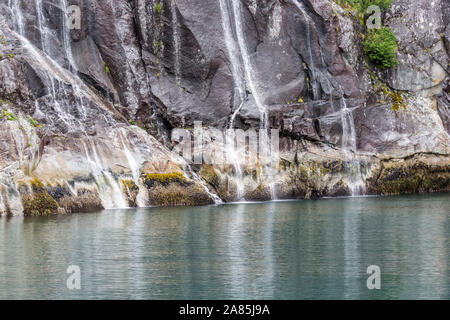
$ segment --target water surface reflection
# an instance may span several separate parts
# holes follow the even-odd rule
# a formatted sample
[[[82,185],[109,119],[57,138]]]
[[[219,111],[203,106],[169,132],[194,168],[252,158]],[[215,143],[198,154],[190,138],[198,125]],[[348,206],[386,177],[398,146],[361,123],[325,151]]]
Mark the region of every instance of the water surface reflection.
[[[450,195],[433,195],[384,198],[359,198],[229,205],[193,208],[160,208],[108,211],[98,213],[46,218],[22,218],[0,219],[0,298],[54,299],[67,298],[99,299],[103,298],[172,299],[381,299],[450,298],[449,261],[449,229]],[[69,265],[80,265],[82,274],[82,290],[70,292],[66,287],[66,270]],[[382,273],[382,290],[370,291],[366,288],[367,267],[374,264],[380,266]]]

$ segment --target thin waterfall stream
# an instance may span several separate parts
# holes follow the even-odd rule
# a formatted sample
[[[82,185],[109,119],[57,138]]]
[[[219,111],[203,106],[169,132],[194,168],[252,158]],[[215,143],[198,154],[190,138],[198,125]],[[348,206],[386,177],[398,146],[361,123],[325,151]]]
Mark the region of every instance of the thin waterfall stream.
[[[243,107],[247,98],[245,93],[247,88],[251,92],[254,102],[260,113],[260,130],[264,132],[260,134],[259,146],[260,148],[259,156],[264,158],[261,162],[269,162],[272,152],[268,137],[269,125],[268,107],[264,102],[265,98],[260,92],[260,87],[258,84],[258,78],[252,62],[252,59],[248,51],[247,44],[244,34],[242,16],[242,5],[240,1],[231,1],[232,9],[230,13],[230,2],[224,0],[220,0],[220,6],[225,42],[231,64],[232,73],[236,88],[239,94],[240,106],[235,109],[230,121],[229,128],[233,128],[234,122],[237,115]],[[266,165],[262,165],[262,171],[267,179],[271,194],[271,198],[275,199],[276,195],[272,169]],[[235,163],[237,181],[241,180],[238,184],[238,192],[244,189],[242,182],[242,169],[238,163]],[[236,152],[236,148],[228,147],[228,152]],[[236,40],[234,39],[233,30],[236,32]],[[240,157],[231,157],[232,159]]]
[[[181,86],[181,60],[180,62],[181,41],[177,11],[175,0],[171,0],[170,5],[171,14],[172,18],[172,34],[174,50],[174,66],[176,82],[177,86]]]
[[[365,192],[365,185],[364,180],[362,177],[361,169],[361,165],[359,160],[356,155],[357,148],[356,131],[355,127],[353,114],[351,110],[347,108],[345,97],[340,98],[341,107],[340,114],[341,115],[342,131],[342,148],[345,154],[350,160],[351,165],[350,170],[350,178],[348,181],[348,185],[351,191],[351,196],[357,196]]]

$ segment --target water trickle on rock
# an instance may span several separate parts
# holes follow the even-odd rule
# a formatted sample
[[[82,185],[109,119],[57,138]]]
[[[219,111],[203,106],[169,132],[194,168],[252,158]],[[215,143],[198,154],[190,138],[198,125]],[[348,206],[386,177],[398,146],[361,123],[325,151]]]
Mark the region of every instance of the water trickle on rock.
[[[229,126],[231,130],[234,126],[236,117],[248,101],[246,91],[250,92],[252,98],[260,114],[260,123],[259,156],[262,163],[269,163],[272,156],[272,149],[269,140],[269,112],[268,107],[264,102],[266,98],[262,93],[259,83],[258,74],[254,67],[245,36],[243,20],[243,9],[240,1],[234,1],[220,0],[220,6],[224,38],[234,81],[234,90],[238,93],[234,100],[234,109]],[[227,143],[227,148],[226,152],[230,154],[229,159],[232,160],[235,171],[235,179],[237,186],[238,201],[245,194],[245,187],[243,181],[243,170],[239,161],[242,157],[242,147],[233,145],[235,143]],[[272,200],[276,198],[273,169],[268,165],[262,165],[262,173],[270,190]],[[281,22],[281,17],[275,14],[273,23],[275,30]],[[272,33],[274,38],[279,35],[276,31]],[[227,134],[227,138],[231,138],[231,135]]]
[[[181,86],[181,55],[180,57],[181,51],[181,40],[177,13],[177,9],[176,5],[175,0],[171,0],[171,4],[172,28],[172,34],[174,50],[173,49],[174,61],[174,65],[175,77],[177,86]]]
[[[347,181],[352,196],[356,196],[360,195],[365,192],[365,184],[364,180],[362,176],[361,168],[361,164],[359,160],[355,154],[357,150],[357,142],[355,125],[352,110],[348,109],[345,97],[343,97],[339,100],[341,105],[340,111],[342,127],[342,148],[347,158],[350,159],[350,169],[349,167],[350,172]]]

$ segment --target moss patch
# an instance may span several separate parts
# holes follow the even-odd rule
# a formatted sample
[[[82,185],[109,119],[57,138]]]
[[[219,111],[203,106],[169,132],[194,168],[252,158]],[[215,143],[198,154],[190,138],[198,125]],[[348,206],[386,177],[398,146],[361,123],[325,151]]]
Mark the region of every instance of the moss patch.
[[[50,196],[50,194],[46,191],[42,191],[26,195],[22,197],[23,206],[24,210],[24,216],[46,216],[54,214],[57,214],[58,204],[54,198]]]
[[[426,157],[419,159],[415,157],[407,160],[391,160],[384,163],[380,173],[376,180],[369,181],[369,192],[374,194],[391,195],[410,194],[430,192],[450,191],[450,165],[431,164]]]
[[[187,186],[183,186],[176,184],[172,184],[167,186],[159,185],[155,185],[149,193],[149,200],[151,205],[162,206],[191,206],[212,204],[214,202],[200,186],[194,184]]]
[[[135,191],[140,189],[138,187],[133,180],[121,180],[122,185],[127,189],[130,190]]]
[[[139,192],[139,188],[133,180],[121,180],[121,181],[123,192],[130,207],[137,207],[137,197]]]
[[[170,173],[162,173],[164,174],[157,173],[147,174],[141,178],[144,184],[148,189],[149,199],[150,205],[161,206],[191,206],[212,204],[213,201],[201,186],[188,179],[181,172],[174,172]]]
[[[146,174],[143,178],[143,183],[148,187],[146,188],[150,189],[156,184],[160,184],[164,186],[167,186],[173,183],[176,183],[180,185],[185,186],[190,184],[193,182],[189,182],[183,174],[179,172],[174,172],[172,173],[163,173],[165,174],[156,173]]]
[[[96,192],[86,189],[79,189],[76,196],[72,195],[65,196],[59,200],[59,204],[63,212],[67,214],[74,213],[80,213],[95,212],[104,209],[99,196]]]

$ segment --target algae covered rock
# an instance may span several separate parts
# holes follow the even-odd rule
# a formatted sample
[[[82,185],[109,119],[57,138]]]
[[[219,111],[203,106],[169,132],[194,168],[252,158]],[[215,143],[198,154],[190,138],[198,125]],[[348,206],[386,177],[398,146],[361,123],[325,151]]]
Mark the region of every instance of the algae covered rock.
[[[25,216],[46,216],[58,213],[58,203],[48,192],[41,181],[35,178],[31,183],[31,192],[25,187],[22,188],[24,193],[22,197],[23,209]]]
[[[171,173],[154,173],[146,174],[142,179],[144,184],[148,190],[149,205],[156,206],[191,206],[213,204],[214,202],[212,198],[200,184],[192,180],[187,178],[181,172],[175,172]]]
[[[34,179],[28,184],[22,184],[19,188],[21,195],[23,210],[25,216],[46,216],[58,214],[64,214],[90,212],[98,211],[104,209],[97,191],[86,188],[79,188],[75,195],[68,187],[64,187],[59,184],[53,185],[48,184],[46,185],[38,179]]]
[[[450,191],[450,162],[448,156],[440,155],[431,155],[423,154],[404,159],[391,159],[383,160],[380,173],[373,179],[369,179],[369,192],[373,194],[391,195],[408,194],[431,192],[446,192]]]

